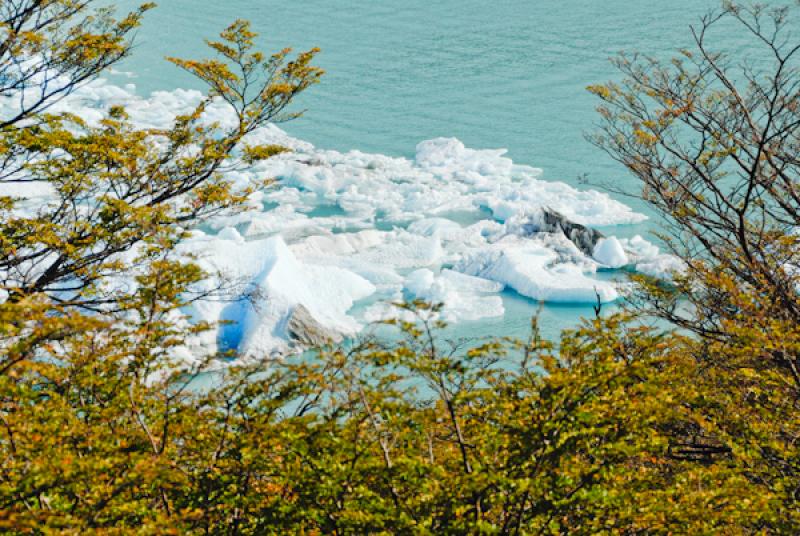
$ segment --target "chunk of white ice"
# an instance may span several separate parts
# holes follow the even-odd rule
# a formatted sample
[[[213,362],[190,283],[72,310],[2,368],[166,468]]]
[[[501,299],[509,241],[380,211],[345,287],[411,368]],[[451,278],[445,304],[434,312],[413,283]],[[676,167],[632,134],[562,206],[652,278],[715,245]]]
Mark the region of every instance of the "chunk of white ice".
[[[628,258],[619,240],[615,236],[599,239],[594,248],[593,253],[593,258],[600,263],[611,268],[619,268],[629,263]]]
[[[524,296],[541,301],[561,303],[593,303],[599,298],[602,303],[611,302],[619,298],[619,292],[613,282],[596,280],[586,276],[578,265],[567,263],[559,263],[556,254],[551,250],[541,245],[533,243],[523,245],[517,244],[513,247],[496,247],[487,249],[466,259],[458,265],[457,269],[467,274],[495,281],[506,285]]]

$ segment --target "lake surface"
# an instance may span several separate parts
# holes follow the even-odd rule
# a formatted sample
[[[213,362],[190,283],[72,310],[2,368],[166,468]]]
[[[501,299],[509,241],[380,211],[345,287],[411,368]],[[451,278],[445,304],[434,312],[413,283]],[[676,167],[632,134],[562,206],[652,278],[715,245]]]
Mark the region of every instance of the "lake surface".
[[[611,182],[634,193],[638,186],[619,165],[583,139],[596,120],[595,99],[584,90],[587,85],[618,78],[607,58],[622,50],[639,51],[661,57],[671,56],[676,49],[692,45],[689,26],[720,2],[708,0],[637,1],[631,0],[526,0],[479,1],[471,0],[376,0],[276,2],[264,0],[163,0],[157,9],[149,13],[138,35],[136,52],[121,65],[141,93],[178,87],[201,88],[194,79],[162,59],[168,55],[197,58],[208,55],[202,43],[238,17],[248,19],[262,36],[258,42],[268,52],[287,46],[303,49],[318,45],[323,51],[316,62],[328,71],[322,84],[309,90],[298,102],[298,109],[308,109],[303,118],[281,126],[291,134],[321,147],[343,151],[352,149],[412,158],[418,142],[439,136],[456,137],[472,148],[507,148],[515,162],[544,168],[543,178],[578,185],[580,175],[595,183]],[[512,293],[505,293],[506,317],[468,327],[470,333],[524,335],[537,304]],[[547,306],[542,313],[543,331],[551,336],[591,312],[589,306]],[[621,237],[647,233],[652,223],[605,229]],[[740,45],[735,33],[716,35],[722,47],[735,53]],[[646,214],[648,210],[632,199],[623,201]],[[117,2],[124,9],[136,2]]]

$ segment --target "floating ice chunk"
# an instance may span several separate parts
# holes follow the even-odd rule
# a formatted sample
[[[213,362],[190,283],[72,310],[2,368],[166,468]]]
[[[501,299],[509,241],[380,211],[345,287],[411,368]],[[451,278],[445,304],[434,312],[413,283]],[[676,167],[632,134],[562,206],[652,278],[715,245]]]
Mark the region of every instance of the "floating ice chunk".
[[[363,320],[370,323],[377,323],[389,320],[395,320],[415,323],[418,319],[413,312],[396,306],[393,304],[402,302],[404,297],[401,293],[396,293],[390,300],[377,302],[367,307],[362,316]]]
[[[638,235],[630,239],[624,239],[620,240],[622,246],[628,252],[631,259],[635,264],[635,269],[637,272],[668,281],[672,279],[675,273],[683,273],[686,268],[685,263],[677,257],[670,254],[661,254],[659,247],[655,245]]]
[[[297,255],[318,258],[334,255],[351,255],[385,243],[385,237],[386,233],[371,229],[354,233],[345,233],[325,236],[321,235],[310,236],[301,242],[290,247]]]
[[[217,235],[218,238],[226,240],[230,240],[239,244],[244,243],[244,239],[241,235],[235,228],[231,227],[226,227],[220,231]]]
[[[602,303],[611,302],[620,297],[614,283],[588,278],[579,266],[569,263],[558,263],[556,253],[542,245],[533,242],[515,247],[495,247],[484,250],[466,259],[456,267],[459,271],[501,283],[512,288],[522,295],[541,301],[564,303],[591,303],[596,301],[598,295]]]
[[[227,278],[246,294],[233,301],[203,301],[193,304],[188,311],[195,319],[213,322],[220,320],[232,321],[232,325],[222,326],[218,335],[224,346],[236,349],[240,355],[250,357],[267,354],[288,347],[286,324],[293,307],[301,303],[322,326],[341,334],[354,334],[359,328],[359,324],[347,314],[353,303],[374,293],[375,287],[368,281],[354,273],[338,267],[313,265],[299,261],[280,237],[248,242],[227,239],[223,237],[199,234],[182,245],[183,250],[198,253],[201,266],[211,273]],[[222,281],[213,278],[203,283],[211,288]]]
[[[621,239],[619,240],[624,250],[628,252],[636,259],[649,259],[658,256],[660,253],[659,247],[653,244],[639,235],[636,235],[629,239]]]
[[[520,209],[519,205],[511,202],[500,200],[491,200],[489,206],[495,218],[500,221],[506,221],[511,219],[518,215],[519,215]]]
[[[494,150],[475,150],[466,148],[462,142],[455,138],[438,138],[420,142],[416,148],[416,162],[421,168],[433,169],[447,173],[458,172],[473,172],[485,176],[510,173],[513,166],[512,160],[503,156],[508,151],[504,149]]]
[[[450,288],[460,291],[476,293],[496,293],[501,292],[504,288],[504,284],[479,277],[472,276],[449,269],[445,269],[441,271],[440,280],[445,281]]]
[[[455,272],[451,270],[443,270],[441,274],[437,276],[430,269],[420,269],[409,274],[405,283],[405,289],[416,298],[435,303],[443,303],[444,307],[442,312],[444,320],[454,322],[490,317],[503,316],[504,309],[501,297],[485,295],[499,292],[503,289],[503,285],[496,282]]]
[[[686,266],[684,262],[677,257],[667,254],[662,254],[657,256],[636,264],[635,269],[637,272],[667,281],[672,280],[675,274],[681,274],[686,270]]]
[[[594,248],[593,258],[600,263],[612,268],[619,268],[629,263],[628,258],[621,243],[617,238],[613,237],[603,238],[599,239]]]
[[[299,255],[314,261],[327,263],[330,259],[332,264],[338,264],[332,257],[345,257],[372,265],[383,265],[395,270],[437,265],[442,260],[444,253],[441,240],[437,236],[429,237],[417,235],[401,229],[393,231],[378,231],[373,229],[354,233],[344,233],[327,236],[311,236],[298,243],[292,245],[292,249]]]
[[[240,354],[246,357],[262,355],[269,352],[287,340],[286,323],[294,306],[302,304],[319,324],[337,333],[349,335],[355,334],[360,328],[354,319],[346,314],[356,300],[366,297],[375,291],[374,286],[361,277],[340,268],[304,265],[297,260],[281,238],[275,237],[263,242],[263,252],[269,260],[261,274],[255,280],[256,296],[243,321],[244,325],[243,337],[239,347]]]
[[[344,233],[332,235],[320,235],[308,237],[291,245],[290,248],[296,256],[304,262],[329,266],[337,266],[358,274],[385,291],[393,291],[401,288],[404,279],[397,271],[397,267],[390,262],[378,262],[384,260],[382,252],[395,240],[395,233],[371,229],[352,233]]]
[[[437,237],[424,237],[412,234],[404,230],[398,230],[385,234],[385,242],[375,247],[367,249],[358,256],[361,260],[372,263],[389,265],[397,269],[431,266],[440,263],[444,255],[441,240]]]
[[[274,124],[270,123],[261,127],[250,133],[246,136],[244,141],[252,145],[261,144],[268,145],[270,144],[279,145],[300,153],[309,152],[314,150],[313,144],[290,136],[280,128]],[[280,158],[290,158],[290,155],[280,155]],[[266,161],[261,163],[266,165]]]
[[[405,288],[415,296],[423,299],[431,292],[429,292],[435,281],[435,275],[430,269],[419,269],[409,274],[405,283]]]
[[[417,234],[428,237],[435,236],[448,240],[454,239],[461,234],[462,228],[459,224],[449,219],[443,218],[426,218],[412,223],[407,229],[410,233]]]

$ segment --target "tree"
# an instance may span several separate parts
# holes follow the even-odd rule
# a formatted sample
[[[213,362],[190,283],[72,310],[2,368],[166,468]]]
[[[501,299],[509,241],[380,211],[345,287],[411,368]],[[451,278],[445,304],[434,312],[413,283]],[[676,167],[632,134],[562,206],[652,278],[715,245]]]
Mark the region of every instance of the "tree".
[[[798,272],[800,211],[800,61],[796,10],[789,7],[743,6],[728,1],[721,10],[709,14],[691,31],[695,45],[667,63],[633,54],[615,59],[625,81],[589,87],[601,100],[602,130],[591,140],[631,171],[642,184],[642,198],[664,219],[663,241],[687,268],[669,287],[641,278],[640,308],[696,335],[689,347],[695,370],[686,381],[697,382],[698,392],[684,401],[697,415],[685,428],[682,443],[699,457],[724,458],[719,463],[735,463],[771,502],[752,529],[794,533],[797,529],[797,493],[800,488],[797,403],[800,392],[800,301]],[[748,58],[737,58],[713,49],[713,34],[719,28],[748,37]]]
[[[2,126],[0,183],[23,182],[48,184],[56,200],[30,217],[15,214],[15,200],[4,196],[0,270],[5,288],[17,297],[40,293],[69,306],[98,309],[119,299],[102,291],[100,280],[133,267],[115,264],[119,255],[139,244],[161,242],[161,247],[180,238],[175,232],[178,223],[187,227],[214,213],[236,207],[252,189],[237,191],[222,175],[235,169],[234,151],[242,149],[245,163],[269,157],[283,150],[278,147],[242,145],[247,135],[266,123],[294,117],[283,112],[294,97],[319,79],[321,70],[309,65],[316,51],[305,52],[287,64],[288,49],[269,57],[253,50],[253,34],[246,22],[239,21],[222,33],[222,41],[208,43],[222,59],[199,62],[175,59],[171,60],[210,85],[209,96],[190,113],[177,118],[173,128],[166,131],[141,131],[130,124],[123,109],[112,109],[98,127],[68,114],[53,116],[43,113],[46,107],[127,54],[131,44],[124,40],[149,5],[116,23],[106,8],[81,20],[73,20],[89,9],[90,2],[30,2],[16,6],[5,23],[8,30],[0,49],[9,51],[0,78],[9,82],[5,92],[20,102],[16,111]],[[204,119],[203,112],[215,98],[226,101],[235,115],[234,126],[227,129]],[[75,41],[78,51],[63,46],[63,33],[69,34],[68,45]],[[31,103],[29,93],[38,96]]]
[[[412,321],[390,320],[401,336],[393,344],[370,339],[318,350],[314,357],[269,358],[219,371],[212,385],[196,386],[204,366],[179,366],[188,338],[210,326],[187,324],[179,312],[205,274],[174,250],[188,227],[221,210],[237,210],[250,189],[236,190],[225,172],[280,152],[283,148],[248,145],[248,133],[266,122],[291,118],[285,111],[295,95],[319,79],[310,51],[287,63],[288,50],[266,58],[252,48],[255,36],[244,21],[233,24],[211,46],[222,58],[202,62],[172,60],[210,85],[208,98],[168,130],[137,130],[121,108],[112,108],[98,125],[68,114],[48,114],[48,106],[128,53],[128,36],[149,5],[117,21],[109,10],[91,10],[92,1],[27,0],[0,4],[4,25],[5,98],[20,98],[17,110],[0,130],[1,186],[18,182],[50,186],[54,202],[31,212],[22,198],[0,197],[0,472],[0,529],[11,534],[308,534],[797,533],[798,340],[792,216],[797,129],[794,51],[784,40],[789,12],[731,6],[707,18],[695,33],[698,50],[669,65],[620,59],[626,82],[592,88],[603,100],[604,132],[596,140],[643,181],[643,195],[672,227],[667,242],[688,268],[669,286],[637,276],[641,309],[594,318],[564,333],[558,345],[540,338],[534,318],[530,340],[445,341],[439,336],[441,304],[397,304]],[[706,44],[706,30],[724,20],[739,21],[772,53],[778,74],[760,87],[754,73],[742,91]],[[232,129],[206,121],[203,114],[212,101],[228,105],[235,120]],[[647,328],[642,315],[656,313],[684,330]],[[124,288],[111,284],[123,271],[135,284]]]
[[[674,254],[686,261],[690,275],[709,266],[761,293],[775,304],[771,312],[797,324],[798,320],[797,272],[787,268],[797,265],[796,229],[800,221],[800,198],[798,194],[798,109],[800,101],[799,45],[790,23],[797,16],[788,8],[744,7],[732,3],[702,19],[700,27],[692,28],[695,48],[682,50],[680,56],[665,62],[635,54],[618,56],[614,63],[626,78],[623,82],[589,87],[601,100],[602,131],[590,139],[633,173],[643,184],[642,198],[664,217],[664,240]],[[675,302],[654,301],[658,314],[705,337],[722,337],[720,322],[731,313],[724,294],[712,297],[712,292],[685,292],[682,297],[691,301],[693,317],[685,320],[677,310]],[[724,27],[750,36],[750,58],[738,60],[713,49],[709,36],[719,25],[734,22]]]
[[[280,147],[249,144],[247,135],[266,123],[294,118],[286,109],[296,95],[318,81],[323,71],[311,65],[316,49],[289,59],[290,49],[267,57],[254,49],[255,34],[240,20],[221,33],[222,40],[208,43],[219,58],[206,61],[170,60],[208,83],[209,94],[193,111],[177,118],[169,130],[142,130],[132,124],[123,108],[112,108],[97,125],[68,113],[52,113],[52,105],[126,56],[131,48],[130,36],[152,4],[146,4],[122,18],[93,0],[26,0],[0,3],[0,98],[11,104],[0,121],[0,414],[3,425],[2,517],[8,529],[34,527],[56,530],[124,526],[156,498],[165,507],[143,521],[142,530],[153,531],[170,511],[165,494],[175,478],[158,461],[166,449],[165,437],[176,408],[187,411],[178,401],[186,396],[184,371],[173,370],[175,350],[192,334],[209,326],[186,326],[178,311],[191,298],[189,287],[204,276],[197,267],[173,254],[186,229],[220,210],[236,210],[249,193],[264,183],[237,190],[223,174],[285,150]],[[32,209],[23,198],[6,194],[12,184],[49,191],[53,202]],[[206,107],[219,100],[230,106],[232,127],[210,122],[205,116]],[[154,490],[122,507],[116,500],[125,489]],[[125,286],[110,284],[122,273],[136,284]],[[150,420],[162,416],[163,429],[155,430]],[[71,519],[58,517],[68,508]]]
[[[54,201],[34,210],[21,210],[24,199],[0,196],[0,291],[11,296],[3,305],[12,319],[4,330],[16,350],[7,352],[0,367],[6,368],[27,355],[25,339],[34,347],[47,337],[59,337],[67,319],[94,312],[93,323],[104,313],[118,313],[138,306],[136,293],[108,284],[118,274],[153,278],[152,269],[172,263],[182,286],[201,276],[196,268],[169,259],[174,245],[184,236],[184,229],[221,210],[235,210],[259,183],[238,191],[223,174],[285,150],[281,147],[249,145],[246,136],[267,122],[294,118],[284,110],[296,95],[318,81],[322,71],[310,64],[316,50],[306,52],[287,62],[288,49],[268,57],[254,50],[254,33],[240,20],[223,32],[221,41],[208,43],[221,59],[199,62],[174,59],[170,60],[209,84],[209,95],[190,113],[176,118],[173,128],[161,131],[136,129],[122,108],[113,108],[97,126],[71,114],[47,114],[49,106],[124,57],[130,51],[129,33],[138,25],[151,3],[117,21],[110,8],[92,8],[94,1],[31,1],[3,3],[2,40],[0,44],[0,95],[17,103],[0,127],[0,185],[17,183],[49,189]],[[227,102],[235,121],[228,129],[203,117],[206,109],[215,99]],[[47,312],[47,317],[31,317],[34,311]]]
[[[669,457],[669,434],[660,424],[684,415],[672,395],[661,390],[675,375],[672,336],[626,325],[625,317],[598,318],[564,337],[559,352],[535,333],[528,342],[447,345],[437,338],[436,306],[420,303],[404,305],[418,320],[396,323],[406,336],[393,346],[369,340],[351,349],[324,349],[313,359],[283,358],[227,370],[216,388],[196,392],[186,388],[193,376],[163,368],[165,354],[154,354],[152,341],[92,331],[65,343],[61,363],[39,362],[18,377],[14,411],[4,415],[6,436],[0,524],[9,529],[77,532],[132,531],[227,534],[348,533],[498,534],[710,531],[734,529],[748,513],[740,498],[753,492],[740,475]]]

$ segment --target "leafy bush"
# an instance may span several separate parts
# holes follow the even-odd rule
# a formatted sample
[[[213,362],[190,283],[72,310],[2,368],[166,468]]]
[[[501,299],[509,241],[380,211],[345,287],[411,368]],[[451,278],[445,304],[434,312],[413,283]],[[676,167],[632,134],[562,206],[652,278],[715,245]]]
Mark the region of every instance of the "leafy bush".
[[[672,226],[665,240],[687,268],[669,285],[636,276],[638,295],[626,312],[589,319],[554,343],[541,339],[534,320],[529,341],[445,342],[437,335],[439,304],[401,304],[417,321],[392,321],[401,336],[393,345],[370,340],[318,351],[314,356],[268,359],[219,372],[212,386],[196,388],[203,366],[180,368],[173,357],[189,336],[211,326],[182,323],[179,311],[205,273],[174,253],[187,228],[222,210],[239,210],[250,189],[237,190],[224,177],[238,162],[269,158],[283,148],[245,145],[245,135],[265,123],[294,117],[285,111],[293,97],[320,79],[311,50],[287,62],[289,50],[267,57],[253,50],[254,35],[243,21],[230,26],[212,46],[220,60],[174,62],[209,84],[209,97],[167,131],[137,130],[120,107],[109,110],[99,127],[71,115],[47,113],[50,105],[128,54],[129,36],[150,5],[119,19],[90,0],[25,0],[1,3],[0,96],[37,95],[0,124],[0,185],[23,181],[51,186],[55,201],[33,213],[18,211],[21,200],[0,195],[0,527],[8,533],[419,534],[510,533],[797,533],[800,336],[797,257],[800,80],[788,10],[727,5],[694,31],[697,47],[669,65],[630,57],[617,62],[627,80],[590,88],[602,101],[603,132],[594,139],[643,182],[643,196]],[[735,65],[708,48],[706,30],[724,20],[734,21],[772,56],[771,71],[732,73]],[[229,128],[202,120],[212,98],[227,101],[238,120]],[[136,280],[135,288],[119,288],[106,283],[123,272]],[[681,329],[647,327],[652,314]]]

